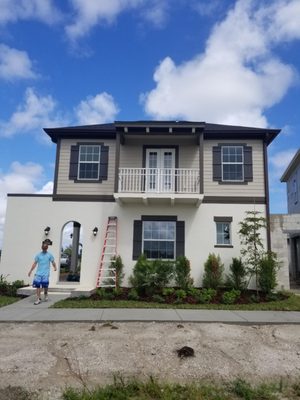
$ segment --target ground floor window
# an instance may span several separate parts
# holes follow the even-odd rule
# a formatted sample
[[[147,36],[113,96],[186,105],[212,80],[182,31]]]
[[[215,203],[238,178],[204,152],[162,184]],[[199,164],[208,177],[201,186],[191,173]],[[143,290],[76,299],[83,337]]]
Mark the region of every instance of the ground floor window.
[[[232,246],[231,229],[232,217],[214,217],[214,219],[216,227],[216,246]]]
[[[133,259],[136,260],[143,253],[148,259],[176,259],[177,257],[185,255],[185,225],[184,221],[178,221],[176,216],[141,216],[141,220],[135,220],[133,228]]]
[[[147,258],[156,259],[175,259],[176,232],[176,221],[143,221],[143,252]]]

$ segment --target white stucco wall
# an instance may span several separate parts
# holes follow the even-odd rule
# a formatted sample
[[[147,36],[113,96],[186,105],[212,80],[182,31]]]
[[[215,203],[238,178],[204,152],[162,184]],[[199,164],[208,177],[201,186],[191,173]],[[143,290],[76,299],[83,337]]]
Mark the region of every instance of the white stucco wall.
[[[118,252],[121,256],[125,267],[126,278],[123,285],[127,285],[127,280],[135,263],[132,257],[133,221],[141,218],[142,215],[168,215],[177,216],[179,221],[185,221],[185,254],[191,263],[192,274],[196,287],[201,285],[203,273],[203,266],[209,254],[213,252],[220,255],[223,262],[227,268],[233,257],[240,257],[240,240],[237,232],[239,228],[238,224],[245,216],[245,211],[253,210],[253,205],[221,204],[203,204],[198,208],[191,206],[152,206],[128,205],[120,206],[114,202],[53,202],[51,197],[18,197],[10,196],[8,200],[0,274],[7,275],[9,280],[23,279],[27,283],[31,283],[31,279],[27,275],[35,254],[40,251],[41,242],[45,239],[44,230],[46,226],[51,227],[49,237],[54,243],[49,249],[57,261],[60,256],[60,245],[62,228],[68,221],[76,221],[81,224],[83,232],[82,242],[83,248],[80,287],[95,287],[99,261],[101,254],[108,216],[118,216]],[[232,240],[233,248],[215,248],[216,232],[214,220],[214,216],[228,216],[233,218],[232,227]],[[51,271],[50,287],[59,287],[58,279],[59,274]],[[264,213],[265,206],[256,204],[255,209]],[[96,225],[99,230],[98,236],[94,237],[92,231]]]

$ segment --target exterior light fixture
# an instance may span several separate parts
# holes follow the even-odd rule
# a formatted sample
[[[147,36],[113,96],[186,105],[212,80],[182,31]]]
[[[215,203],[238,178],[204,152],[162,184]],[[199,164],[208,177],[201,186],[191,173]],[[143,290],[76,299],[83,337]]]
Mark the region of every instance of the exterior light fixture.
[[[93,235],[96,236],[98,232],[98,228],[96,226],[93,230]]]
[[[48,236],[50,229],[50,228],[48,225],[44,230],[45,235]]]

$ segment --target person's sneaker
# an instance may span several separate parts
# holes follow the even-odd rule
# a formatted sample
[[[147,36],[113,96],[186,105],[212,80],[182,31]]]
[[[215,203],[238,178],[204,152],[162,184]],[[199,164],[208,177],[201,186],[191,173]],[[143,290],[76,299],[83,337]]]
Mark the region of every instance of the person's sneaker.
[[[44,297],[44,301],[47,302],[48,300],[48,295],[45,295]]]
[[[37,301],[34,302],[34,305],[37,305],[41,303],[41,299],[39,298],[35,300]]]

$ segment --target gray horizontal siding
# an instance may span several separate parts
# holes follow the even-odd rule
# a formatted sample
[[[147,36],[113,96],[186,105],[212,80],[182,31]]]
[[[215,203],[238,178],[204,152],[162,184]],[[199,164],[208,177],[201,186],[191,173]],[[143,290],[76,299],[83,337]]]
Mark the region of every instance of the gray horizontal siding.
[[[212,148],[219,144],[234,143],[234,141],[225,140],[211,141],[204,141],[204,194],[208,196],[238,196],[257,197],[265,195],[264,180],[263,142],[262,141],[256,140],[249,141],[245,140],[238,140],[238,143],[244,144],[252,147],[253,167],[253,181],[245,185],[228,184],[222,185],[215,181],[213,181],[212,160]]]
[[[109,146],[108,178],[108,179],[100,183],[90,182],[92,183],[82,183],[69,180],[69,174],[70,154],[71,146],[81,142],[78,140],[64,139],[61,143],[59,166],[57,184],[57,194],[64,194],[71,195],[75,194],[94,195],[112,195],[114,191],[115,157],[115,140],[99,140],[99,143],[104,143],[104,145]],[[96,140],[89,140],[83,139],[82,142],[87,143],[89,142],[96,143]]]

